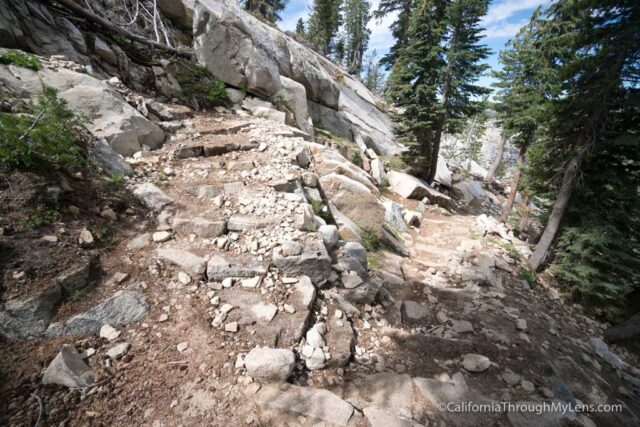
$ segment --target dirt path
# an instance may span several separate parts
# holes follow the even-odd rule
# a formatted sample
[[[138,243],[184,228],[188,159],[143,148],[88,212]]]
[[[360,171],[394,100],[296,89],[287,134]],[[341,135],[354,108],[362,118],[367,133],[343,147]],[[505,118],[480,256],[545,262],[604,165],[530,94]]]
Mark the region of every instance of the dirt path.
[[[476,413],[437,410],[442,403],[551,402],[624,405],[621,412],[565,413],[564,417],[579,425],[638,425],[640,372],[608,351],[594,348],[592,337],[602,336],[601,326],[561,302],[553,288],[525,283],[519,271],[529,248],[488,217],[452,214],[432,205],[425,210],[421,224],[402,235],[412,254],[407,259],[383,250],[367,254],[371,274],[352,289],[336,285],[341,263],[357,271],[359,258],[342,245],[326,253],[311,207],[300,194],[299,182],[309,183],[303,139],[288,127],[263,120],[230,115],[198,116],[159,152],[146,153],[134,161],[136,175],[127,185],[129,189],[151,182],[173,201],[133,223],[128,237],[102,260],[108,279],[120,272],[128,275],[124,281],[109,279],[77,303],[69,303],[54,320],[63,322],[121,290],[137,291],[147,299],[148,313],[143,320],[116,327],[121,334],[112,341],[94,336],[10,342],[4,352],[10,380],[6,424],[33,425],[40,417],[42,425],[315,425],[318,421],[330,425],[560,425],[562,416],[557,410],[531,415],[513,410]],[[95,353],[86,359],[99,384],[79,391],[40,383],[40,375],[63,343],[73,344],[79,352]],[[288,385],[276,385],[248,374],[247,354],[258,345],[294,350],[297,358]],[[321,369],[314,369],[303,339],[316,324],[322,323]],[[126,354],[116,359],[106,354],[117,344],[129,344]],[[415,201],[400,201],[415,210]]]

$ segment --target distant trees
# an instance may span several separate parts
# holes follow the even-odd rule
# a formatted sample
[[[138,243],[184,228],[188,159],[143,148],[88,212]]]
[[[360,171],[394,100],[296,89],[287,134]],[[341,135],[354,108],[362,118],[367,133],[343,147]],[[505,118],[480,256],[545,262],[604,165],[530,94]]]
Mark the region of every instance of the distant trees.
[[[421,0],[412,11],[406,41],[400,50],[388,81],[388,95],[391,101],[403,111],[397,117],[398,124],[396,128],[399,138],[410,148],[405,154],[405,160],[411,164],[414,173],[429,182],[433,181],[436,171],[441,139],[444,132],[457,132],[466,119],[481,110],[481,104],[473,99],[489,93],[487,89],[475,83],[488,66],[480,62],[489,55],[489,49],[479,43],[481,38],[480,20],[487,12],[488,0],[439,0],[431,1]]]
[[[299,36],[304,37],[306,36],[306,30],[304,20],[301,18],[299,18],[297,22],[295,31]]]
[[[386,77],[382,69],[376,50],[375,49],[366,56],[365,60],[363,82],[368,89],[375,93],[381,94],[385,83]]]
[[[250,12],[259,18],[270,23],[275,23],[281,19],[280,14],[285,8],[288,0],[243,0],[242,2],[244,9]]]

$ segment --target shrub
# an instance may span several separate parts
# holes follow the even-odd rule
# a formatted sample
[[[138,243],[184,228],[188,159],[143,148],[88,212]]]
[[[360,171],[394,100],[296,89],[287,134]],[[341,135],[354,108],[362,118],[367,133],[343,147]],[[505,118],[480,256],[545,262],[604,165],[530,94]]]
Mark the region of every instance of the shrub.
[[[36,71],[40,70],[41,65],[37,57],[19,52],[11,51],[0,54],[0,64],[9,64],[18,66]]]
[[[225,84],[210,73],[206,68],[192,62],[177,65],[175,69],[175,74],[182,91],[181,101],[192,106],[197,109],[228,105],[228,101]]]
[[[361,235],[365,249],[368,251],[374,251],[380,248],[381,242],[377,235],[373,232],[369,230],[363,230]]]
[[[57,98],[55,88],[45,87],[42,95],[38,97],[33,106],[31,115],[17,115],[0,113],[0,164],[15,168],[32,169],[37,167],[43,169],[51,167],[71,170],[84,164],[80,148],[76,142],[74,131],[76,119],[72,111],[68,109],[64,103]]]
[[[23,223],[27,228],[34,229],[41,227],[41,226],[53,223],[59,220],[61,216],[57,206],[53,205],[39,204],[33,214],[28,216],[23,219]]]

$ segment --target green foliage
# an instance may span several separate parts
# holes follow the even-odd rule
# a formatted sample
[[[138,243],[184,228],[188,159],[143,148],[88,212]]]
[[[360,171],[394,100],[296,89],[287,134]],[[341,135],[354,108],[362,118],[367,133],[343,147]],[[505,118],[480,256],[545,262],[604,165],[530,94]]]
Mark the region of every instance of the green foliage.
[[[313,199],[309,199],[309,202],[315,215],[319,215],[321,213],[322,203],[317,200]]]
[[[520,279],[526,282],[531,287],[535,284],[536,280],[535,274],[533,274],[530,270],[526,269],[523,269],[520,274]]]
[[[20,52],[12,51],[7,51],[7,52],[0,54],[0,64],[9,64],[37,71],[41,69],[41,65],[37,57]]]
[[[295,32],[300,36],[304,38],[306,37],[306,32],[305,23],[303,19],[301,18],[299,18],[297,22]]]
[[[466,120],[461,127],[460,135],[450,144],[442,148],[442,157],[447,160],[448,164],[459,166],[461,165],[461,161],[469,159],[480,163],[482,160],[482,152],[483,138],[486,132],[487,126],[487,117],[486,112],[482,110]]]
[[[314,0],[311,9],[308,25],[307,37],[316,51],[326,56],[330,54],[334,48],[334,40],[341,22],[340,8],[343,0]]]
[[[46,204],[39,204],[33,213],[23,219],[23,225],[28,228],[32,229],[36,229],[44,225],[50,224],[60,220],[61,216],[57,204],[53,203]]]
[[[358,151],[354,151],[352,154],[351,158],[351,162],[356,165],[360,167],[362,167],[363,163],[363,159],[361,153]]]
[[[405,171],[408,167],[404,160],[403,156],[401,155],[396,155],[392,157],[386,162],[387,169],[389,169],[397,171]]]
[[[124,179],[123,175],[117,174],[112,174],[107,180],[107,186],[110,188],[115,191],[120,191],[124,189]]]
[[[375,48],[365,59],[364,74],[362,80],[366,87],[371,91],[378,94],[382,93],[385,84],[386,76],[382,71],[381,64],[378,58]]]
[[[367,251],[375,251],[379,249],[381,245],[381,242],[378,236],[373,232],[369,230],[362,230],[362,234],[361,236],[363,241],[363,245]]]
[[[181,101],[192,106],[197,109],[208,108],[227,105],[228,101],[225,84],[210,73],[206,68],[192,62],[175,65],[175,75],[182,90]]]
[[[399,108],[401,113],[396,115],[396,132],[400,141],[409,148],[404,153],[404,159],[412,168],[412,172],[431,181],[435,173],[441,138],[444,132],[454,133],[459,131],[464,118],[477,113],[482,106],[472,98],[487,94],[487,89],[475,84],[488,65],[480,63],[489,55],[489,48],[479,44],[481,37],[480,19],[487,13],[488,0],[438,0],[431,2],[418,3],[411,12],[407,41],[400,50],[387,83],[389,100]]]
[[[374,18],[380,19],[392,14],[396,14],[396,18],[390,27],[391,33],[394,39],[394,44],[390,47],[389,52],[380,61],[381,66],[389,70],[397,60],[401,50],[405,45],[408,39],[408,33],[411,14],[415,0],[380,0],[378,8],[373,14]]]
[[[32,107],[32,115],[17,115],[0,113],[0,165],[23,169],[48,168],[61,168],[65,170],[72,170],[85,164],[80,155],[81,151],[73,131],[76,121],[73,112],[69,110],[63,102],[57,98],[55,89],[49,87],[45,87],[42,95],[37,98]]]

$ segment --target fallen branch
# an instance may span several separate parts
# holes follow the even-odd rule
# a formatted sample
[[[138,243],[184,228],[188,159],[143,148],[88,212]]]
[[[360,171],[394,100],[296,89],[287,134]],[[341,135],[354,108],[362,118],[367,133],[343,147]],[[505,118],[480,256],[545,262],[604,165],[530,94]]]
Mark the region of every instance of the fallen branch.
[[[34,121],[28,129],[19,137],[19,141],[23,141],[35,127],[42,118],[43,117],[45,112],[46,112],[46,103],[45,105]]]
[[[39,406],[39,410],[37,419],[34,425],[34,427],[38,427],[42,418],[44,411],[44,406],[42,400],[36,393],[37,392],[33,392],[30,396],[36,399]]]
[[[96,23],[106,29],[124,36],[130,39],[149,46],[171,52],[183,56],[191,56],[191,53],[185,50],[177,49],[155,41],[143,37],[121,28],[107,20],[84,8],[76,3],[72,0],[47,0],[50,2],[55,2],[80,15],[87,19]]]

